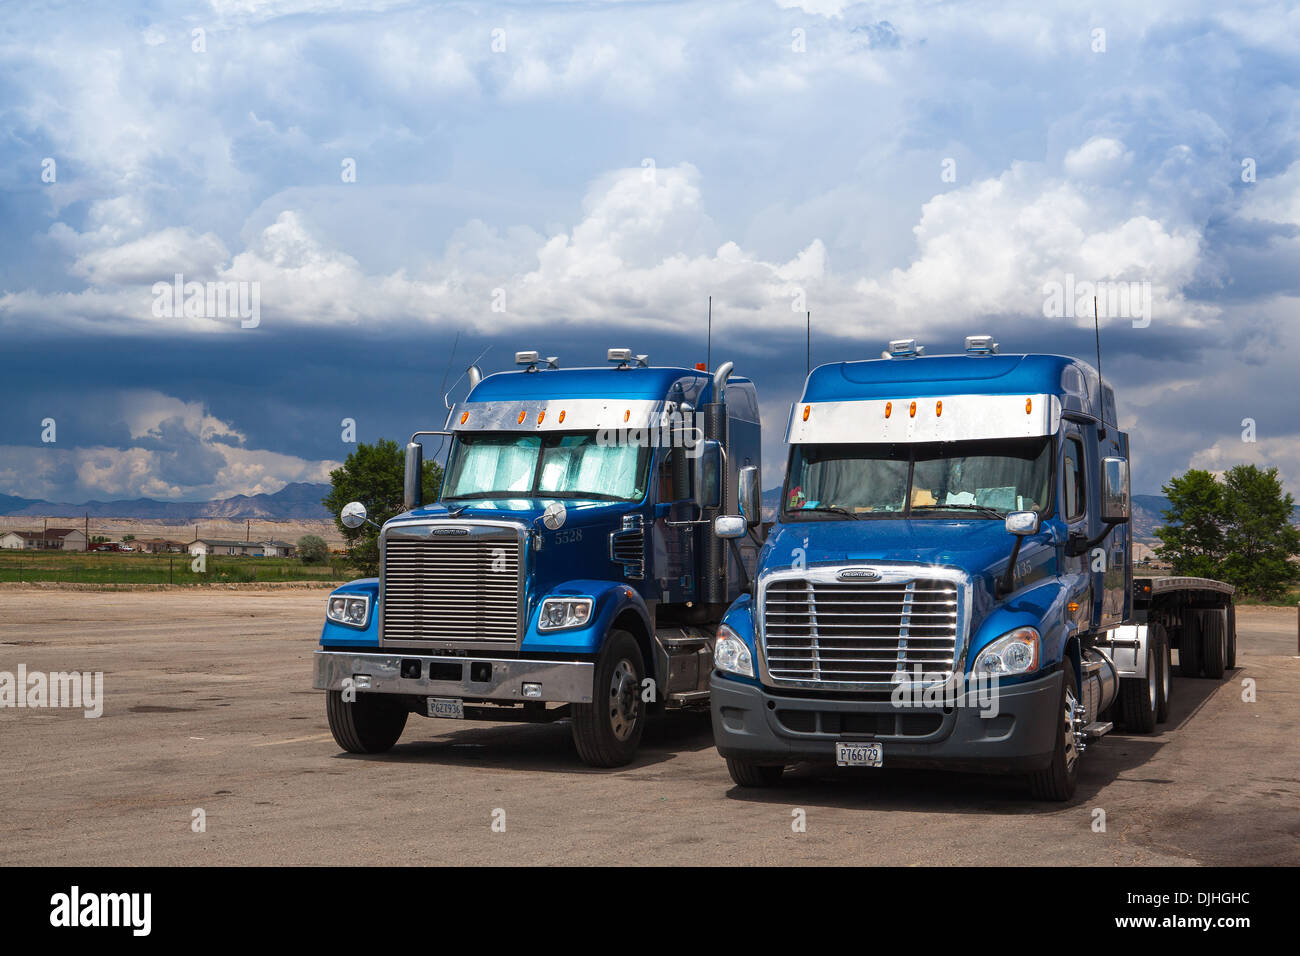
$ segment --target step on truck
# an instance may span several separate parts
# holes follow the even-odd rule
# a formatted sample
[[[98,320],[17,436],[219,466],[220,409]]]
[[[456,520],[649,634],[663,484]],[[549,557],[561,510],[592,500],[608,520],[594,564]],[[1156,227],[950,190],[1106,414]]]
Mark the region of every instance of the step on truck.
[[[353,753],[376,753],[394,746],[411,714],[432,718],[545,722],[568,718],[579,757],[592,766],[616,766],[634,758],[648,716],[668,708],[706,708],[715,632],[725,608],[747,585],[757,561],[758,541],[723,540],[712,532],[715,517],[738,511],[747,529],[759,524],[760,425],[756,388],[727,362],[716,369],[657,367],[626,349],[610,349],[609,367],[564,369],[534,352],[517,352],[518,370],[485,376],[471,367],[466,400],[449,407],[443,430],[416,433],[406,447],[405,510],[379,528],[380,577],[352,581],[331,593],[314,665],[314,686],[327,692],[327,719],[337,745]],[[429,505],[419,500],[424,437],[449,441],[440,498]],[[354,528],[368,520],[364,503],[352,502],[341,513],[343,523]]]
[[[787,471],[774,526],[766,539],[752,585],[728,610],[718,631],[710,706],[716,744],[738,786],[772,786],[790,763],[813,761],[849,767],[903,766],[1021,774],[1039,799],[1066,800],[1074,794],[1080,756],[1118,723],[1128,732],[1148,733],[1168,715],[1174,649],[1182,676],[1220,678],[1236,661],[1232,586],[1201,578],[1134,578],[1131,554],[1129,437],[1118,428],[1114,394],[1091,366],[1067,356],[1003,354],[989,336],[971,336],[963,354],[926,356],[914,340],[895,340],[880,359],[829,364],[813,369],[789,419]],[[715,521],[715,534],[739,540],[749,533],[742,519],[724,514]]]

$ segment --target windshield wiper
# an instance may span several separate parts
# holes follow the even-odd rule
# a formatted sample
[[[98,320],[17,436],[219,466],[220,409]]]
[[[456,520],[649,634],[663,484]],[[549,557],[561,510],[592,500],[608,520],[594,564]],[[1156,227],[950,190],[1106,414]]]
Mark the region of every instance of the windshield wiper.
[[[911,511],[928,510],[972,510],[999,519],[1005,518],[1005,514],[991,507],[976,504],[952,503],[951,504],[917,505],[912,507]]]
[[[860,515],[842,507],[838,506],[818,506],[794,509],[786,513],[797,514],[811,512],[836,513],[845,515],[855,520],[860,520]]]

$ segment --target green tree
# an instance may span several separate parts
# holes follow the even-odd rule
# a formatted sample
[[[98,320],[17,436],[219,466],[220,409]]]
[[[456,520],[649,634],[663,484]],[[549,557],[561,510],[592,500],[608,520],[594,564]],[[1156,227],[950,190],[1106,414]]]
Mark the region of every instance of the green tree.
[[[316,535],[309,534],[303,536],[298,540],[297,547],[300,558],[304,564],[323,564],[328,560],[329,552],[328,546],[324,539]]]
[[[365,576],[378,575],[379,565],[378,530],[368,523],[356,529],[346,528],[339,519],[339,512],[346,503],[355,500],[364,504],[372,521],[379,525],[403,511],[404,485],[404,449],[393,440],[379,439],[373,444],[359,443],[340,468],[331,472],[332,491],[321,501],[331,513],[347,544],[350,563]],[[423,500],[429,502],[436,499],[441,486],[442,470],[435,462],[426,460],[423,465],[422,484]]]
[[[1292,524],[1295,501],[1292,495],[1283,491],[1276,466],[1264,470],[1251,464],[1234,466],[1223,477],[1222,507],[1225,557],[1221,568],[1224,579],[1245,591],[1266,599],[1280,597],[1300,576],[1300,568],[1290,559],[1300,553],[1300,531]]]
[[[1167,524],[1157,529],[1154,534],[1163,542],[1156,552],[1172,564],[1173,574],[1214,578],[1220,575],[1224,552],[1224,537],[1221,525],[1223,498],[1222,487],[1214,475],[1205,470],[1191,469],[1181,477],[1175,476],[1162,489],[1170,501],[1170,508],[1161,513]]]

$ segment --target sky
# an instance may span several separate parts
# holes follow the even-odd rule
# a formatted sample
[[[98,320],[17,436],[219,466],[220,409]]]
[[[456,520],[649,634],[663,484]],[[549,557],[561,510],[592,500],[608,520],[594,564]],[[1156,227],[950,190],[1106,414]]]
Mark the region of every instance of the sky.
[[[1044,351],[1096,359],[1090,290],[1101,292],[1102,373],[1117,391],[1121,425],[1131,433],[1134,492],[1152,493],[1185,469],[1276,464],[1289,491],[1300,495],[1300,319],[1300,6],[1266,2],[1023,3],[675,2],[430,3],[269,0],[79,4],[9,0],[0,30],[0,494],[68,502],[139,497],[190,500],[277,491],[290,481],[323,481],[351,449],[345,419],[363,442],[443,425],[445,385],[464,396],[463,368],[477,357],[487,372],[512,368],[514,351],[535,349],[567,366],[602,365],[607,347],[629,347],[666,366],[728,360],[758,383],[764,426],[764,486],[780,483],[784,424],[805,378],[805,311],[812,311],[812,364],[877,356],[890,338],[915,337],[932,353],[961,350],[966,334],[992,333],[1005,352]],[[713,296],[712,350],[705,339],[708,296]]]

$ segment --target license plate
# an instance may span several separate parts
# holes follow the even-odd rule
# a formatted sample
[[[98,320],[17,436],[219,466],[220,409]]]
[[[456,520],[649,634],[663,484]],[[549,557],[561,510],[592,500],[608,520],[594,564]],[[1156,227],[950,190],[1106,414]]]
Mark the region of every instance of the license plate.
[[[429,717],[440,718],[464,719],[463,700],[445,698],[429,697],[427,701]]]
[[[842,742],[836,742],[836,762],[838,766],[857,767],[881,767],[883,763],[883,745],[879,742],[846,743]]]

